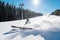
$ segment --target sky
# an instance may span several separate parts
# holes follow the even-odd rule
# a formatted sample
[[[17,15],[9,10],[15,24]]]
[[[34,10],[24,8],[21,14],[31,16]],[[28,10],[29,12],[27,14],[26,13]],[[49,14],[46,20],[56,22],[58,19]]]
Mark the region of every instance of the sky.
[[[34,11],[38,13],[48,14],[51,13],[57,9],[60,9],[60,0],[1,0],[5,2],[5,3],[9,2],[9,4],[13,4],[17,7],[19,7],[20,2],[21,3],[24,3],[25,7],[24,5],[24,8],[27,9]]]

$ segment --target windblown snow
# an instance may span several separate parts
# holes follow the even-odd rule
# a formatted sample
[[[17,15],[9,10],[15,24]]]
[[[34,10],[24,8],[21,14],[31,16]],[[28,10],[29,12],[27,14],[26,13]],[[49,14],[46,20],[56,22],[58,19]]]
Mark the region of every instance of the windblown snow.
[[[30,23],[28,23],[28,24],[24,25],[26,21],[26,19],[25,20],[16,20],[16,21],[10,21],[10,22],[0,22],[0,40],[49,40],[50,39],[50,40],[60,40],[60,38],[57,38],[57,37],[60,37],[60,34],[59,33],[60,33],[60,16],[55,16],[55,15],[48,15],[48,16],[39,16],[40,17],[30,18],[29,20],[30,20]],[[19,29],[16,29],[17,30],[11,31],[12,29],[15,29],[11,27],[13,24],[14,26],[18,26],[18,27],[27,27],[27,28],[33,28],[31,31],[30,30],[24,30],[23,32],[22,30]],[[3,35],[4,33],[9,32],[11,33],[11,32],[16,32],[11,34]],[[50,36],[50,35],[53,35],[53,37]],[[55,33],[55,32],[59,32],[59,33]],[[56,36],[56,35],[58,35]],[[16,36],[16,37],[15,37]],[[22,37],[21,36],[22,36]],[[55,37],[54,37],[55,36]],[[13,38],[13,39],[12,38]],[[55,39],[56,38],[56,39]]]

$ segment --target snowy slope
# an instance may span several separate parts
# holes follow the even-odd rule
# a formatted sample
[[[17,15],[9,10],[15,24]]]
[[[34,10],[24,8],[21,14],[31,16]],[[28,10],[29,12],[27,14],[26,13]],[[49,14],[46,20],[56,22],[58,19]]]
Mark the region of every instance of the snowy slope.
[[[36,39],[36,40],[47,40],[44,38],[46,35],[44,35],[44,37],[42,37],[42,35],[40,31],[49,32],[50,31],[50,32],[55,32],[56,31],[57,32],[57,31],[60,31],[60,16],[55,16],[56,15],[40,16],[40,17],[30,18],[30,23],[27,24],[27,25],[24,25],[26,21],[26,19],[25,20],[10,21],[10,22],[0,22],[0,40],[5,40],[6,37],[8,37],[9,38],[10,36],[9,35],[11,35],[12,36],[18,35],[18,36],[11,40],[17,40],[18,39],[18,40],[35,40]],[[10,34],[9,35],[3,35],[3,33],[5,33],[5,32],[9,32],[11,29],[13,29],[13,28],[11,28],[12,25],[19,26],[19,27],[28,27],[28,28],[33,28],[33,30],[31,31],[31,33],[30,32],[29,30],[27,31],[26,32],[24,31],[23,35],[25,33],[30,33],[31,35],[24,38],[23,38],[17,34],[20,34],[20,32],[14,33],[14,34],[12,34],[12,35]],[[40,35],[35,36],[33,35],[36,32],[34,30],[38,30],[38,32],[37,33],[40,32]],[[19,29],[17,29],[18,31]],[[34,32],[34,33],[33,33]],[[44,33],[45,34],[45,33]],[[36,34],[35,35],[36,35]],[[9,36],[9,37],[8,36]],[[57,36],[58,37],[58,36]],[[60,37],[60,36],[59,36]],[[58,38],[57,39],[58,39]],[[9,39],[8,40],[9,40]]]

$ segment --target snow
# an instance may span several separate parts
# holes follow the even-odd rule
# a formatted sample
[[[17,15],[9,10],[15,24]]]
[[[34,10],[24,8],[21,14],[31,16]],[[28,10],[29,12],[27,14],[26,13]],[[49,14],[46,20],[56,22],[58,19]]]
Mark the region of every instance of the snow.
[[[50,32],[57,32],[57,31],[60,31],[60,16],[55,16],[55,15],[48,15],[48,16],[45,15],[45,16],[39,16],[40,17],[30,18],[29,20],[30,20],[30,23],[28,23],[28,24],[24,25],[26,21],[26,19],[24,20],[9,21],[9,22],[0,22],[0,40],[5,40],[5,39],[7,40],[10,40],[11,39],[11,40],[17,40],[18,39],[18,40],[45,40],[45,38],[44,37],[42,37],[41,33],[40,35],[34,36],[34,35],[32,35],[33,32],[34,32],[34,30],[38,30],[38,32],[37,33],[41,31],[49,32],[50,31]],[[23,30],[23,31],[19,29],[16,29],[17,30],[11,31],[12,29],[15,29],[11,27],[13,24],[14,26],[18,26],[18,27],[27,27],[27,28],[33,28],[33,30],[30,31],[30,30]],[[31,35],[23,38],[21,37],[21,35],[24,36],[24,33],[27,33],[28,34],[28,33],[31,34]],[[3,35],[4,33],[6,33],[6,32],[16,32],[11,34]],[[7,37],[10,38],[10,39],[6,39]],[[15,38],[13,38],[14,36],[16,36]],[[21,34],[20,36],[19,34]],[[16,35],[18,35],[17,37]],[[11,39],[12,37],[13,39]],[[22,31],[22,34],[21,31]],[[20,32],[19,32],[20,31]],[[22,35],[23,34],[23,35]],[[36,34],[35,34],[36,35]],[[8,36],[9,36],[9,37]]]

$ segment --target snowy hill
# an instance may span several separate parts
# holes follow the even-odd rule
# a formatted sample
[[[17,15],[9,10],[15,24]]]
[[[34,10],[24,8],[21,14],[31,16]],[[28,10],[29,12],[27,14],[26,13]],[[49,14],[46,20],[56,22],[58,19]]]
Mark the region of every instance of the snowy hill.
[[[55,15],[46,15],[46,16],[40,16],[40,17],[30,18],[30,23],[27,24],[27,25],[24,25],[26,21],[26,19],[25,20],[10,21],[10,22],[0,22],[0,40],[6,40],[5,38],[10,38],[10,39],[7,39],[7,40],[10,40],[11,39],[11,40],[17,40],[18,39],[18,40],[49,40],[50,39],[50,40],[60,40],[59,36],[60,37],[60,34],[59,33],[60,33],[60,16],[55,16]],[[17,33],[14,33],[12,35],[10,34],[9,35],[3,35],[4,33],[9,32],[10,30],[15,29],[11,27],[13,24],[14,26],[19,26],[19,27],[27,27],[27,28],[33,28],[33,30],[31,31],[29,30],[26,31],[25,29],[23,32],[22,30],[20,32],[18,32],[20,29],[13,30]],[[18,35],[18,34],[21,34],[22,36],[27,35],[27,37],[22,38],[21,36]],[[12,36],[15,36],[18,35],[17,37],[14,38]],[[28,36],[28,33],[30,36]],[[37,36],[34,36],[34,35],[37,35]],[[51,35],[53,35],[53,37]],[[11,38],[13,38],[13,39],[11,39]],[[21,32],[22,31],[22,33]],[[22,34],[23,34],[23,35]],[[10,36],[9,36],[10,35]],[[9,36],[9,37],[8,37]],[[55,36],[55,37],[54,37]],[[11,38],[10,38],[11,37]]]

